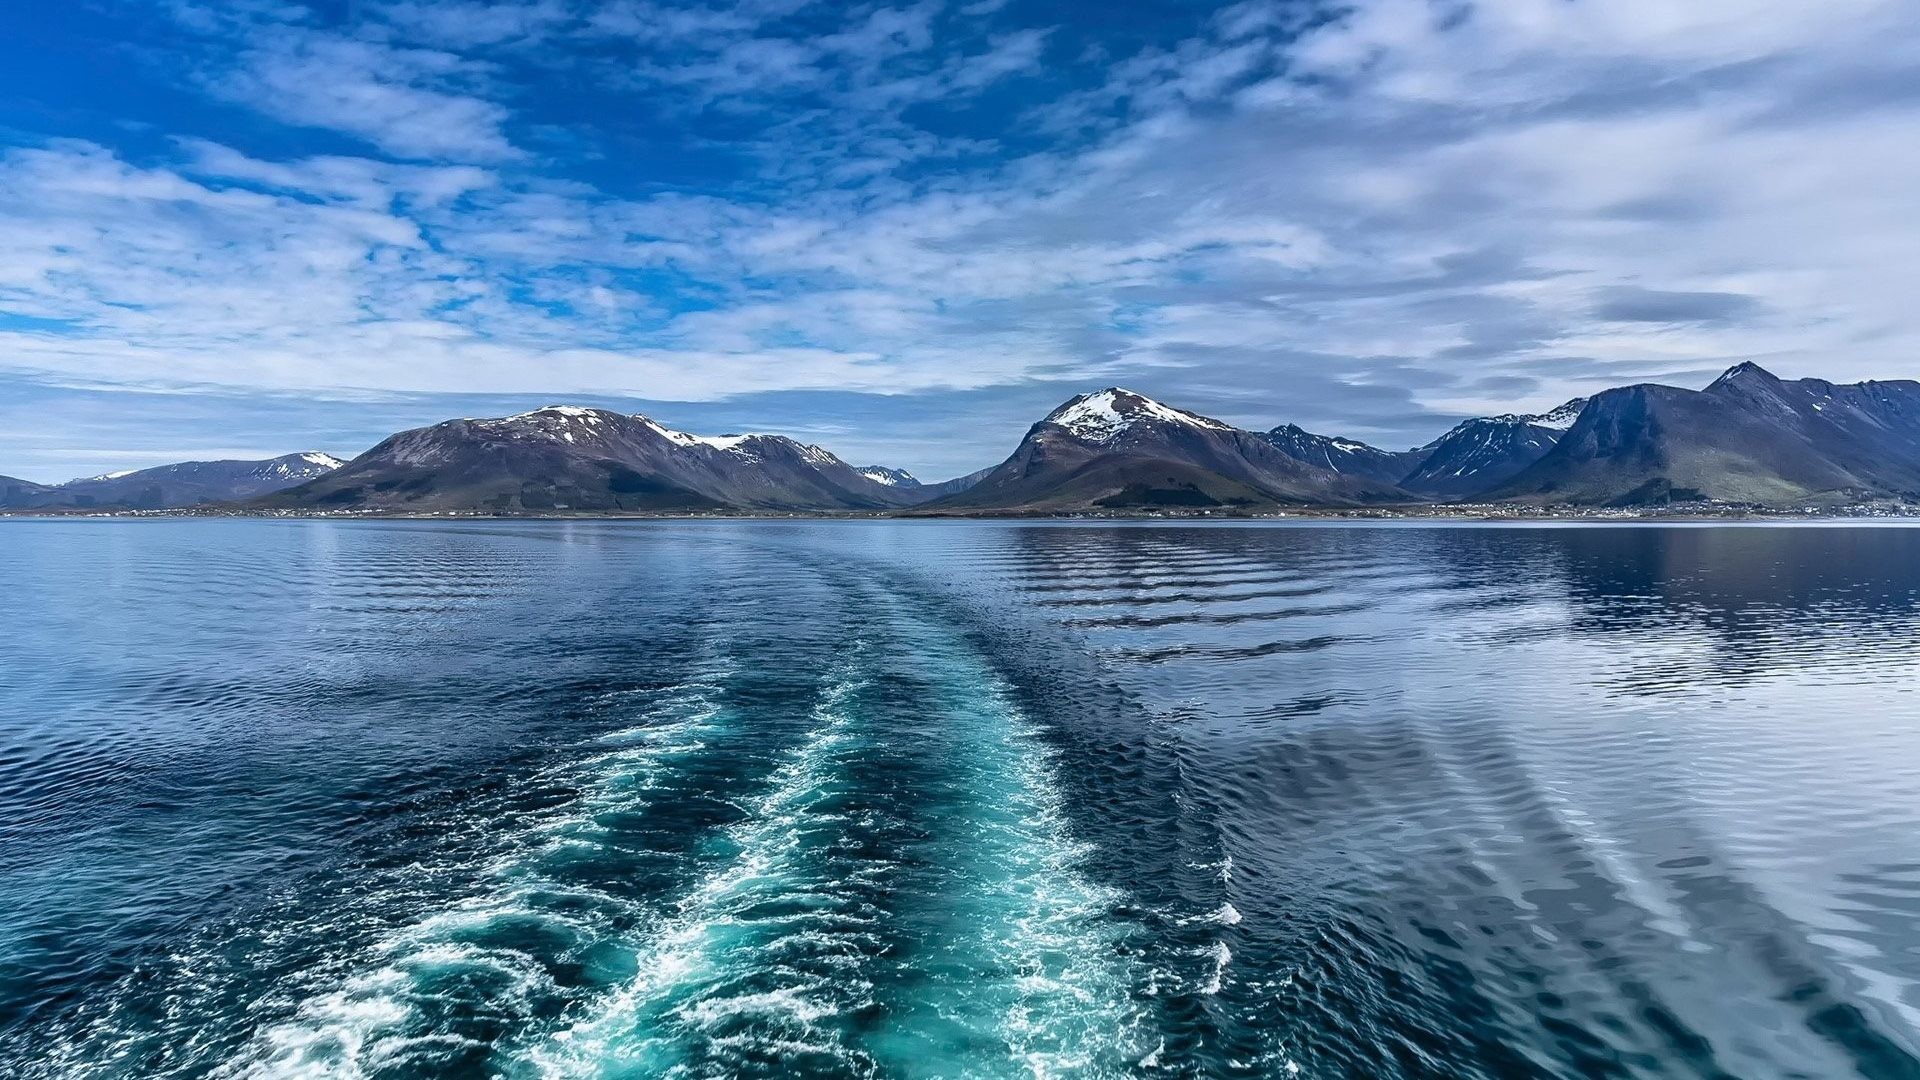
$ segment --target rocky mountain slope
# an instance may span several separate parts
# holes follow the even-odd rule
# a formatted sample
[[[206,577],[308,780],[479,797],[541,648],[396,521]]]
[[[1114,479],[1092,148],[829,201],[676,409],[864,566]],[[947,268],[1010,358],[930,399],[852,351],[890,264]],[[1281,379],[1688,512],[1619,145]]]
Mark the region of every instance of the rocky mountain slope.
[[[1422,459],[1421,451],[1389,451],[1354,440],[1308,432],[1296,425],[1288,424],[1267,431],[1264,437],[1274,447],[1302,462],[1344,475],[1359,477],[1395,486]]]
[[[562,404],[504,418],[454,420],[398,433],[349,463],[316,452],[260,461],[191,462],[49,485],[0,476],[0,510],[154,509],[228,504],[256,510],[521,514],[621,512],[920,512],[944,514],[1185,512],[1494,502],[1581,506],[1630,506],[1702,501],[1780,506],[1826,506],[1873,500],[1920,501],[1920,382],[1783,380],[1749,362],[1732,368],[1702,391],[1648,383],[1614,388],[1541,414],[1507,414],[1467,420],[1424,447],[1400,453],[1287,425],[1256,433],[1116,387],[1074,397],[1033,426],[1009,458],[981,472],[931,485],[886,465],[853,466],[819,447],[771,434],[692,435],[639,416]]]
[[[1572,425],[1587,401],[1578,398],[1544,414],[1506,414],[1466,420],[1433,442],[1411,453],[1417,462],[1396,481],[1416,495],[1438,500],[1468,499],[1499,486],[1549,452]]]
[[[558,404],[507,418],[453,420],[396,434],[329,476],[261,501],[267,509],[517,513],[753,510],[758,511],[881,510],[913,504],[918,487],[885,470],[890,479],[880,480],[821,449],[782,436],[762,434],[698,436],[664,427],[646,417]]]
[[[0,508],[15,509],[127,510],[177,509],[249,499],[286,489],[328,474],[345,464],[337,458],[320,452],[306,452],[257,461],[231,460],[185,462],[78,479],[54,486],[0,479]]]
[[[925,504],[923,511],[949,513],[1000,511],[1028,513],[1269,507],[1279,505],[1355,505],[1406,500],[1406,494],[1386,484],[1313,466],[1277,449],[1264,436],[1164,404],[1125,389],[1113,388],[1072,398],[1032,427],[1013,454],[966,490]]]
[[[1701,500],[1778,505],[1835,503],[1873,497],[1920,497],[1920,383],[1909,381],[1838,384],[1812,379],[1785,381],[1749,362],[1731,369],[1702,392],[1647,383],[1597,393],[1554,448],[1488,496],[1511,501],[1589,505],[1640,505]]]
[[[0,475],[0,508],[25,504],[30,498],[48,490],[48,486],[8,476]]]

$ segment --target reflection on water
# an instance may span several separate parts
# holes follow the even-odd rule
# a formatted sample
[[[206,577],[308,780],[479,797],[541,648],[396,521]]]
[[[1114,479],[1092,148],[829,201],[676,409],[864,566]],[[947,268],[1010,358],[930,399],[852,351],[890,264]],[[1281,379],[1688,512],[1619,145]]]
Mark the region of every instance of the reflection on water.
[[[10,608],[0,646],[0,1074],[30,1076],[1920,1076],[1920,530],[1892,527],[1095,526],[973,523],[377,523],[158,521],[0,523]]]

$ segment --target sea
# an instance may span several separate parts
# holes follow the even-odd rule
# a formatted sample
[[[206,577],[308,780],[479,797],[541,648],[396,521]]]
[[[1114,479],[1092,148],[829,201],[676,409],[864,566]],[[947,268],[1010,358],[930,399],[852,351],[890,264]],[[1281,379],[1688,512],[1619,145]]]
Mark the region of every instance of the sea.
[[[0,1076],[11,1078],[1291,1077],[1920,1077],[1920,530],[1896,524],[1571,524],[1331,522],[59,520],[0,520]]]

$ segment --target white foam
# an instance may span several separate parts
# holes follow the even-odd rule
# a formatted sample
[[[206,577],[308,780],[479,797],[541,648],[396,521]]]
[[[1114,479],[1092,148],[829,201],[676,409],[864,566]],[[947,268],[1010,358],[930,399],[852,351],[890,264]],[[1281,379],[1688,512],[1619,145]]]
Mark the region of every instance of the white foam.
[[[599,851],[605,844],[597,817],[607,810],[631,812],[644,808],[661,788],[665,773],[702,748],[714,724],[724,719],[717,682],[695,682],[665,689],[636,725],[600,736],[597,741],[617,748],[567,765],[552,780],[582,787],[581,797],[523,825],[488,871],[493,886],[389,933],[372,951],[374,963],[299,1004],[292,1019],[263,1028],[245,1049],[215,1072],[222,1077],[352,1080],[377,1070],[411,1048],[442,1043],[455,1036],[426,1028],[419,1007],[435,1000],[425,979],[448,969],[490,973],[499,987],[489,1005],[509,1011],[526,1011],[534,1000],[554,991],[545,969],[534,955],[470,942],[491,926],[531,921],[580,941],[609,939],[613,932],[594,913],[620,909],[626,902],[593,888],[549,880],[539,872],[543,860],[574,844]]]
[[[728,953],[753,944],[729,940],[744,927],[766,923],[751,910],[766,899],[832,889],[835,883],[808,881],[796,861],[806,854],[803,833],[839,819],[815,807],[858,748],[842,705],[857,686],[844,671],[815,710],[817,725],[771,777],[769,790],[743,804],[744,818],[725,832],[733,857],[706,875],[675,904],[673,914],[658,926],[637,957],[635,981],[597,1005],[591,1013],[527,1053],[532,1065],[545,1076],[601,1075],[618,1064],[645,1063],[668,1053],[684,1024],[706,1029],[745,1012],[769,1013],[789,1022],[782,1032],[805,1031],[807,1046],[832,1048],[831,1033],[813,1030],[816,1023],[839,1010],[820,993],[826,988],[781,964],[751,965],[768,973],[783,973],[795,982],[745,995],[716,992],[734,966]],[[776,932],[758,947],[774,954],[806,943],[837,940],[849,947],[863,943],[859,936],[847,941],[847,929],[875,919],[826,911],[802,911],[780,918],[780,925],[798,925],[798,931]],[[850,972],[831,991],[842,999],[870,988]],[[648,1022],[670,1012],[674,1021],[663,1028]]]
[[[1233,959],[1232,951],[1224,941],[1217,941],[1203,954],[1213,961],[1213,967],[1207,979],[1199,989],[1199,993],[1209,996],[1216,995],[1221,991],[1226,973]]]

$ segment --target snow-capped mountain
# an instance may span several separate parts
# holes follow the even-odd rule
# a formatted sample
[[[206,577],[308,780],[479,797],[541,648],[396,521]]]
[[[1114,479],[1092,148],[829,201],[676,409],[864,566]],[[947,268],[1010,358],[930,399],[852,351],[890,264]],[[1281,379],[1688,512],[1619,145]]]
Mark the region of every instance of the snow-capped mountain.
[[[868,466],[857,469],[860,474],[877,483],[891,487],[916,488],[921,486],[921,482],[907,471],[883,466]]]
[[[670,428],[647,417],[571,405],[553,405],[510,417],[454,420],[395,434],[335,473],[266,501],[274,507],[514,513],[525,512],[787,510],[875,510],[915,502],[914,487],[877,481],[822,448],[770,433],[698,435]]]
[[[137,470],[123,470],[52,485],[30,485],[17,491],[0,481],[0,507],[40,509],[175,509],[249,499],[273,493],[326,475],[344,464],[337,458],[317,450],[262,460],[191,461]]]
[[[269,460],[256,474],[264,479],[283,480],[302,482],[325,475],[345,465],[345,461],[323,452],[310,451]]]
[[[1417,462],[1399,481],[1402,487],[1421,496],[1444,500],[1466,499],[1496,488],[1545,455],[1573,425],[1587,399],[1575,399],[1542,414],[1504,414],[1466,420],[1430,444],[1412,453]]]
[[[1398,484],[1402,477],[1419,462],[1422,456],[1418,451],[1397,452],[1381,449],[1359,441],[1311,433],[1291,423],[1270,429],[1264,436],[1270,444],[1302,462],[1342,474],[1361,477],[1385,484]]]
[[[1920,502],[1920,382],[1783,380],[1748,362],[1733,367],[1702,391],[1647,384],[1610,389],[1541,414],[1504,414],[1465,421],[1425,447],[1401,454],[1287,425],[1256,433],[1116,387],[1073,397],[1035,424],[1006,461],[965,477],[929,484],[887,465],[852,466],[820,447],[767,433],[694,435],[637,415],[558,404],[509,417],[452,420],[395,434],[350,463],[316,451],[257,461],[188,462],[46,485],[0,475],[0,510],[159,509],[234,503],[258,509],[516,513],[659,511],[808,512],[916,510],[958,514],[1226,510],[1305,506],[1343,507],[1429,501],[1640,505],[1685,500],[1811,505],[1896,497]]]
[[[945,512],[1013,511],[1030,512],[1168,508],[1244,507],[1316,503],[1344,505],[1406,498],[1390,486],[1312,466],[1278,449],[1259,434],[1116,387],[1072,398],[1032,427],[1014,454],[966,490],[926,504],[927,510]]]
[[[1555,447],[1492,494],[1520,501],[1634,505],[1697,500],[1805,505],[1893,495],[1920,499],[1920,382],[1896,381],[1837,384],[1818,379],[1782,380],[1754,363],[1733,366],[1703,392],[1649,383],[1612,389],[1596,394]]]
[[[1076,439],[1094,445],[1111,445],[1137,427],[1152,432],[1157,425],[1222,432],[1237,430],[1225,423],[1166,405],[1128,390],[1115,387],[1071,399],[1042,421],[1059,428]]]

